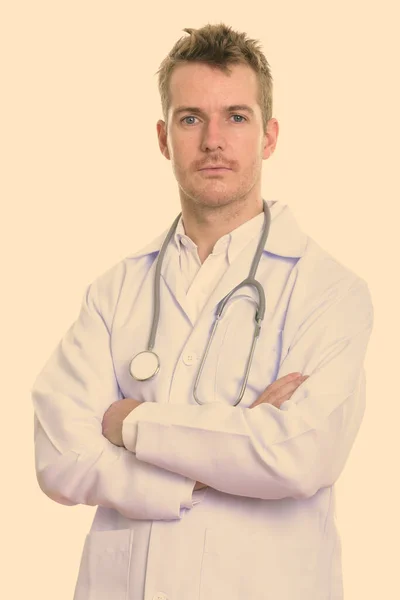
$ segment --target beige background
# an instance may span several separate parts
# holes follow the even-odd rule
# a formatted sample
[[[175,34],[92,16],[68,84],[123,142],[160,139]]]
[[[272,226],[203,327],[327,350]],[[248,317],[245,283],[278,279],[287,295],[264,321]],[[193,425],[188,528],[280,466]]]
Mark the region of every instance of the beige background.
[[[169,6],[148,2],[136,9],[133,2],[75,1],[13,2],[3,3],[0,19],[2,77],[1,178],[2,341],[5,372],[1,407],[2,509],[2,597],[71,600],[83,543],[95,509],[82,506],[68,508],[50,501],[38,488],[34,473],[32,412],[30,386],[57,343],[77,315],[86,284],[163,231],[181,209],[171,163],[160,154],[156,137],[156,120],[162,116],[155,73],[162,59],[187,27],[198,27],[221,20],[261,41],[274,77],[274,115],[280,122],[280,134],[275,155],[263,164],[263,198],[288,202],[302,227],[333,255],[368,281],[375,306],[375,326],[367,355],[368,410],[349,461],[337,485],[339,525],[343,544],[345,600],[400,597],[398,576],[399,500],[399,386],[398,377],[399,298],[397,281],[399,248],[399,57],[397,1],[359,1],[245,2],[174,2]]]

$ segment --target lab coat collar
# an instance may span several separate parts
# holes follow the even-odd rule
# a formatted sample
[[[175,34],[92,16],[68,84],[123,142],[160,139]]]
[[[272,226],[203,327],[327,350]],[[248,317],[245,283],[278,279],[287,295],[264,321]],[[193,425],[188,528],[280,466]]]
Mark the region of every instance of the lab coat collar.
[[[269,234],[263,251],[273,254],[284,257],[300,258],[304,253],[307,243],[307,236],[300,228],[288,205],[278,201],[268,201],[271,213],[271,221]],[[136,258],[154,253],[158,253],[169,230],[169,228],[147,245],[135,253],[131,254],[126,258]]]

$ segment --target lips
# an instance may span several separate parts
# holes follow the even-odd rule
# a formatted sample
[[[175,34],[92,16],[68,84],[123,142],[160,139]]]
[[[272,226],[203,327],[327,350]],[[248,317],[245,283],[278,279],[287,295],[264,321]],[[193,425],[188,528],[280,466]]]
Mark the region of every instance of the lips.
[[[227,167],[223,166],[207,166],[209,167],[204,167],[199,170],[203,171],[205,170],[209,171],[213,171],[232,170]]]

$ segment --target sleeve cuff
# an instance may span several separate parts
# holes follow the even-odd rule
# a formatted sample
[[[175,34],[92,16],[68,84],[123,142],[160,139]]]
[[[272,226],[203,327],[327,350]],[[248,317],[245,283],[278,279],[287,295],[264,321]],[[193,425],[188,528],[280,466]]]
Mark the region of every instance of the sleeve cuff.
[[[130,412],[125,418],[122,423],[122,437],[123,443],[125,448],[133,453],[136,453],[136,448],[138,429],[138,421],[140,418],[140,413],[141,409],[145,403],[143,403]]]
[[[140,418],[140,410],[143,405],[139,405],[132,411],[127,416],[123,421],[122,426],[122,437],[125,448],[133,453],[136,453],[136,449],[138,430],[138,422]],[[185,477],[183,483],[184,489],[183,487],[184,495],[181,504],[181,508],[185,508],[190,509],[200,501],[197,499],[193,501],[193,491],[196,481]]]
[[[123,443],[126,449],[136,454],[136,450],[138,433],[138,424],[140,420],[152,423],[161,423],[165,425],[170,425],[185,418],[185,414],[182,414],[184,408],[189,409],[198,408],[190,405],[185,407],[184,405],[162,404],[154,402],[143,402],[128,414],[123,421],[122,426],[122,437]]]

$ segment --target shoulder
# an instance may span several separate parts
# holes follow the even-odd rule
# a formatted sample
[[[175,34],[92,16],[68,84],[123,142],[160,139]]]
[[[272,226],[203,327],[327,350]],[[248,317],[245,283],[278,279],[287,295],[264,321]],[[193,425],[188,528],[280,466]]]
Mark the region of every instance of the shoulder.
[[[373,310],[372,299],[369,287],[365,279],[347,266],[342,263],[322,247],[311,237],[307,235],[307,244],[303,255],[299,260],[295,268],[296,272],[296,281],[293,292],[293,300],[297,310],[305,314],[310,314],[318,307],[324,306],[328,308],[346,298],[352,299],[351,303],[372,314]]]

